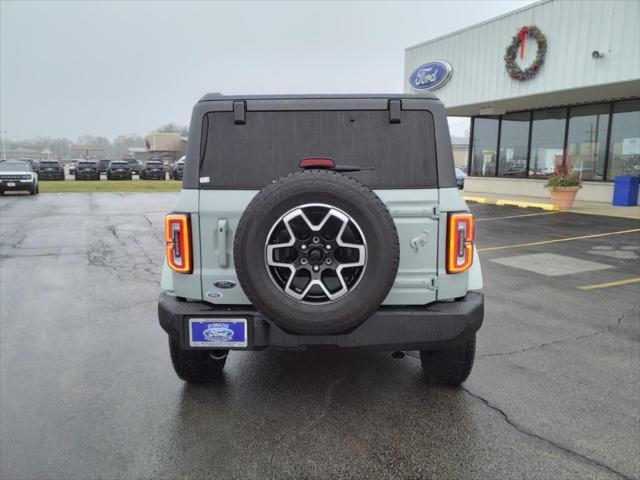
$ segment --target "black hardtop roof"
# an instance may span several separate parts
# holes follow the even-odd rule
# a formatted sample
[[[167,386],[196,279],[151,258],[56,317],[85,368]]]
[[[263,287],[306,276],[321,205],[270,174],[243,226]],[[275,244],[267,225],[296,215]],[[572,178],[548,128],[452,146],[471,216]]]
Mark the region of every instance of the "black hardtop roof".
[[[283,94],[261,95],[225,95],[215,92],[204,95],[198,102],[213,101],[224,101],[235,100],[239,101],[246,100],[288,100],[302,100],[311,99],[315,100],[358,99],[410,99],[439,100],[438,97],[431,93],[408,94],[404,93],[382,94]]]

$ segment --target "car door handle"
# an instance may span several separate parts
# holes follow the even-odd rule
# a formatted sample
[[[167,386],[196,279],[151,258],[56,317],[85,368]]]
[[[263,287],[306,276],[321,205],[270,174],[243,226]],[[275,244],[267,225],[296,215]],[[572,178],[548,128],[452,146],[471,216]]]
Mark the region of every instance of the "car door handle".
[[[228,267],[227,242],[227,237],[228,223],[227,219],[218,219],[218,226],[217,230],[218,240],[218,256],[219,266],[224,268]]]

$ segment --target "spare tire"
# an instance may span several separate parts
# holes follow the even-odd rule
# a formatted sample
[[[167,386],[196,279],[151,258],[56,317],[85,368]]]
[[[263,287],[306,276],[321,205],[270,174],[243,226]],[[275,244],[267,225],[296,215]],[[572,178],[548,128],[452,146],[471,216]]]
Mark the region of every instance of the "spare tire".
[[[280,178],[259,192],[250,203],[241,218],[234,238],[234,262],[240,284],[253,305],[270,320],[289,332],[305,334],[337,334],[353,329],[374,313],[390,291],[396,276],[399,260],[399,245],[395,225],[384,204],[376,194],[351,177],[330,170],[306,170]]]

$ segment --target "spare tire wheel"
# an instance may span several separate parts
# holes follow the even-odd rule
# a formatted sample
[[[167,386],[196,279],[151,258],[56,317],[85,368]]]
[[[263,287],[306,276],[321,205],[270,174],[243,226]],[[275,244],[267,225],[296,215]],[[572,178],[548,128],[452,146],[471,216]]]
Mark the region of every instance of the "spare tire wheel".
[[[376,194],[351,177],[330,170],[307,170],[283,177],[266,187],[255,196],[241,217],[234,240],[234,262],[239,281],[249,300],[269,319],[287,331],[304,334],[338,334],[356,327],[376,311],[387,295],[395,279],[399,261],[399,243],[394,223],[385,206]]]

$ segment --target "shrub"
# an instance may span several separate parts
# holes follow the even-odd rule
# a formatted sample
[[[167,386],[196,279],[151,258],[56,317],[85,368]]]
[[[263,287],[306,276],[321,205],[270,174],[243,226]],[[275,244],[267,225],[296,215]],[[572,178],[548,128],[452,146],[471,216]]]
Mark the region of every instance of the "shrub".
[[[582,182],[580,178],[577,174],[569,174],[568,168],[565,164],[561,164],[556,166],[554,175],[548,178],[545,188],[553,189],[567,187],[576,187],[581,188],[581,184]]]

